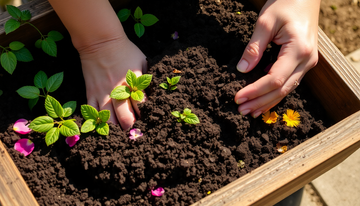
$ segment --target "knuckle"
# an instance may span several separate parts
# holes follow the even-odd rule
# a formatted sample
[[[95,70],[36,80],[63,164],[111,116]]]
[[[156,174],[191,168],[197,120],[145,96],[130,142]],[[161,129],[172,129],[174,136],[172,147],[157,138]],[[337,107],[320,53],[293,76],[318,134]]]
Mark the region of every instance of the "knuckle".
[[[278,88],[282,87],[285,83],[286,79],[283,77],[278,77],[274,78],[271,82],[271,83],[273,87],[274,88]]]
[[[287,86],[285,86],[281,88],[280,91],[280,96],[283,97],[287,96],[290,92],[291,92],[292,88]]]

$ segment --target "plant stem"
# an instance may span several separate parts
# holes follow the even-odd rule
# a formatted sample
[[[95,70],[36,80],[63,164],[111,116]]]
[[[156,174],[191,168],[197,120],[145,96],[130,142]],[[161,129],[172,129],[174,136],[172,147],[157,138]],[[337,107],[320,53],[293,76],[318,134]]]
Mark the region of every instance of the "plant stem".
[[[30,25],[37,30],[40,34],[41,35],[41,39],[45,39],[44,35],[42,34],[38,28],[29,22],[25,22],[24,24],[29,24]]]
[[[6,48],[0,45],[0,48],[4,49],[2,50],[5,51],[3,50],[8,51]]]

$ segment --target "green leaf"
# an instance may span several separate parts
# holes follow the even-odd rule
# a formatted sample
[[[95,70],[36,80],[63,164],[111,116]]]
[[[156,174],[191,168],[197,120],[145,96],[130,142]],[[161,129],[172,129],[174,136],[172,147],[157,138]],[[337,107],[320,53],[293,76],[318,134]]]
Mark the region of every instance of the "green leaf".
[[[18,61],[25,62],[29,62],[33,60],[34,60],[33,57],[30,52],[27,48],[24,47],[19,50],[15,51],[12,52],[15,54],[15,55]]]
[[[176,86],[171,86],[170,90],[172,91],[176,89],[178,87]]]
[[[10,43],[9,46],[11,50],[19,50],[25,46],[24,44],[18,41],[14,41]]]
[[[170,113],[172,114],[172,115],[176,117],[180,118],[180,112],[178,111],[174,111]]]
[[[172,83],[171,79],[168,77],[166,77],[167,79],[168,84],[171,85]]]
[[[46,39],[42,41],[41,46],[41,47],[43,51],[51,56],[56,57],[57,55],[57,46],[55,42],[52,38],[46,38]]]
[[[131,94],[130,89],[126,86],[116,86],[118,87],[114,88],[110,95],[110,99],[111,98],[118,100],[123,100],[129,98]]]
[[[53,92],[57,90],[60,86],[63,81],[64,74],[62,73],[64,72],[59,72],[61,73],[57,73],[51,76],[47,81],[46,86],[46,90],[49,92]]]
[[[186,123],[192,124],[196,124],[200,123],[199,119],[198,118],[195,114],[189,114],[189,116],[188,114],[184,120]]]
[[[35,43],[35,47],[40,49],[41,47],[42,49],[42,39],[38,39]]]
[[[137,86],[136,84],[137,90],[143,90],[148,87],[151,82],[152,78],[152,75],[148,74],[145,74],[141,76],[137,79]]]
[[[40,94],[40,90],[36,87],[34,86],[24,86],[20,88],[16,91],[21,97],[28,99],[33,99],[38,98]]]
[[[89,119],[85,121],[81,127],[81,132],[83,133],[87,133],[94,130],[95,129],[97,124],[96,125],[96,120],[94,119]]]
[[[64,113],[64,117],[68,117],[73,114],[76,108],[76,101],[70,101],[68,102],[63,105]]]
[[[17,19],[19,19],[21,15],[21,13],[20,9],[17,8],[17,7],[10,5],[6,5],[6,9],[11,16]]]
[[[51,117],[47,116],[42,116],[35,118],[29,125],[28,127],[36,132],[46,132],[50,130],[50,129],[54,127],[54,121]]]
[[[60,133],[59,134],[60,130],[59,132],[60,129],[56,127],[55,127],[51,129],[47,132],[47,133],[45,137],[45,141],[47,145],[48,146],[54,143],[59,139]]]
[[[66,120],[62,122],[62,126],[60,128],[60,132],[63,136],[68,137],[76,135],[79,135],[80,133],[80,131],[78,125],[72,120]]]
[[[151,14],[144,14],[141,18],[141,23],[145,26],[150,26],[154,24],[160,20],[155,16]]]
[[[31,111],[33,108],[37,103],[39,99],[39,97],[33,99],[29,99],[28,104],[28,105]]]
[[[108,110],[101,110],[99,113],[99,118],[100,118],[102,122],[107,122],[110,118],[110,111]]]
[[[140,7],[137,7],[134,13],[134,17],[137,19],[140,19],[143,15],[143,13]]]
[[[136,34],[140,39],[141,35],[142,37],[145,31],[145,27],[140,23],[136,23],[134,26],[134,29]]]
[[[187,108],[185,108],[183,112],[186,116],[187,115],[191,114],[191,110]]]
[[[64,38],[62,34],[60,32],[53,30],[48,33],[48,37],[49,37],[56,42],[57,41],[59,41],[63,39]]]
[[[109,125],[105,122],[102,123],[96,127],[96,132],[101,135],[109,135]]]
[[[176,76],[172,78],[171,79],[171,85],[176,85],[179,81],[181,77],[182,76]]]
[[[162,87],[162,88],[167,90],[168,88],[168,84],[166,83],[162,83],[158,86]]]
[[[4,91],[0,90],[0,96],[4,93],[2,92]]]
[[[16,29],[20,27],[20,22],[16,21],[18,20],[13,19],[9,19],[5,24],[4,29],[5,27],[5,33],[8,34],[11,32],[15,31]]]
[[[180,114],[181,121],[182,119],[183,121],[186,117],[186,115],[182,114]]]
[[[129,70],[128,71],[126,75],[126,81],[128,85],[132,88],[134,88],[134,87],[137,83],[137,77],[136,75],[133,71]]]
[[[122,22],[126,21],[131,14],[131,11],[128,9],[121,9],[117,14],[117,15],[121,22]]]
[[[134,100],[138,101],[142,101],[144,97],[144,93],[140,90],[136,90],[138,91],[132,91],[131,94],[131,98]]]
[[[47,112],[50,117],[55,118],[63,117],[64,115],[64,111],[60,103],[54,98],[49,95],[48,94],[45,100],[45,108]]]
[[[21,15],[20,19],[23,21],[27,21],[31,19],[32,16],[29,10],[23,10],[25,11],[21,11]]]
[[[17,59],[14,53],[10,51],[2,54],[1,55],[0,59],[2,67],[9,73],[12,74],[16,67],[17,63]]]
[[[37,88],[41,89],[45,88],[46,84],[48,79],[47,80],[47,75],[44,73],[46,72],[40,71],[35,75],[34,80],[34,84]]]
[[[99,117],[99,113],[98,112],[95,108],[90,105],[81,105],[81,113],[85,120],[91,119],[95,120]]]

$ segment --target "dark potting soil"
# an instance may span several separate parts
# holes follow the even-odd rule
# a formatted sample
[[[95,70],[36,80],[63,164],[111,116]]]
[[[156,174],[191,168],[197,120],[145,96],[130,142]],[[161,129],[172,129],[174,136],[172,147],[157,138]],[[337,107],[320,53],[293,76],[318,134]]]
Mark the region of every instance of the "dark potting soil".
[[[145,13],[152,13],[161,20],[151,27],[146,27],[145,35],[139,39],[134,33],[131,18],[123,24],[128,36],[148,56],[149,73],[153,75],[153,80],[147,91],[148,101],[140,105],[141,118],[136,121],[134,128],[140,128],[145,135],[136,141],[129,140],[129,131],[122,131],[119,125],[110,124],[110,135],[106,137],[100,136],[93,132],[81,135],[81,140],[70,149],[62,137],[53,146],[47,147],[44,140],[45,135],[33,132],[27,135],[20,136],[12,130],[13,124],[19,118],[32,119],[45,113],[42,98],[31,113],[27,106],[27,101],[21,98],[15,91],[23,85],[33,85],[33,77],[41,69],[49,76],[64,70],[64,81],[60,89],[51,94],[63,104],[68,101],[77,100],[78,108],[73,116],[80,127],[83,120],[78,107],[86,103],[85,89],[78,55],[68,36],[58,44],[59,49],[57,58],[50,57],[42,52],[30,47],[35,59],[32,63],[20,63],[12,76],[4,71],[0,69],[0,87],[5,92],[0,98],[0,139],[4,144],[40,205],[189,205],[208,195],[208,191],[213,192],[281,154],[276,149],[276,143],[281,142],[291,149],[333,124],[310,91],[303,83],[270,111],[275,111],[281,116],[288,108],[298,111],[301,116],[301,124],[295,128],[287,127],[281,119],[270,125],[264,123],[260,117],[256,119],[240,115],[234,102],[234,96],[238,90],[266,74],[263,69],[270,63],[276,60],[278,46],[274,45],[269,46],[257,68],[247,74],[238,73],[236,65],[252,33],[257,16],[252,6],[246,1],[221,0],[219,4],[215,1],[201,0],[184,0],[175,2],[161,1],[155,4],[147,1],[134,1],[127,7],[133,10],[139,5]],[[177,122],[175,117],[171,115],[172,111],[182,111],[188,107],[200,118],[200,125],[190,125]],[[35,144],[35,150],[26,158],[13,149],[14,143],[21,138],[30,138]],[[171,77],[181,75],[177,90],[170,92],[157,86],[166,81],[166,77]],[[161,197],[151,197],[151,188],[158,186],[165,188],[165,194]],[[178,30],[180,38],[174,41],[170,35]],[[245,165],[242,169],[237,164],[239,160],[245,161]],[[173,74],[174,69],[180,70],[182,74]]]

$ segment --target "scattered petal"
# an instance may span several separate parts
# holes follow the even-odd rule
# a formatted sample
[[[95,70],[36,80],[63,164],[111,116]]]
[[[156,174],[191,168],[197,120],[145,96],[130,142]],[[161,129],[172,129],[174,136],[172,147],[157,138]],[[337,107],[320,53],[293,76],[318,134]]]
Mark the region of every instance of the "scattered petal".
[[[237,12],[235,13],[239,15],[242,13],[239,11]]]
[[[171,36],[174,40],[178,39],[179,37],[178,33],[176,30]]]
[[[174,68],[173,73],[182,73],[180,70],[175,69]]]
[[[71,136],[66,138],[65,141],[70,147],[73,147],[80,138],[79,135],[74,135],[76,136]]]
[[[267,111],[266,113],[262,115],[262,119],[265,123],[269,124],[276,123],[278,116],[278,115],[275,111],[270,113],[270,111]]]
[[[208,195],[211,194],[211,191],[208,191],[207,193]]]
[[[13,127],[13,130],[18,133],[21,134],[27,134],[31,132],[32,131],[29,127],[28,129],[28,123],[27,125],[28,121],[25,119],[20,119],[16,121]]]
[[[31,140],[27,139],[21,139],[17,141],[14,146],[14,149],[23,154],[26,156],[28,156],[34,149],[34,144]]]
[[[271,68],[273,64],[274,63],[269,64],[264,70],[264,72],[268,73]]]
[[[130,137],[128,137],[132,140],[136,141],[136,139],[144,135],[143,134],[142,132],[141,134],[141,130],[136,128],[135,128],[131,130],[130,131]]]
[[[165,190],[161,187],[156,188],[158,189],[152,190],[151,189],[151,194],[154,196],[160,197],[161,196],[165,193]]]
[[[297,112],[293,110],[289,109],[288,109],[286,114],[283,114],[283,122],[284,120],[287,124],[287,126],[292,127],[297,127],[300,123],[300,114]]]
[[[283,145],[279,143],[278,142],[276,146],[278,151],[278,152],[283,153],[285,153],[287,150],[287,146],[285,145]]]

